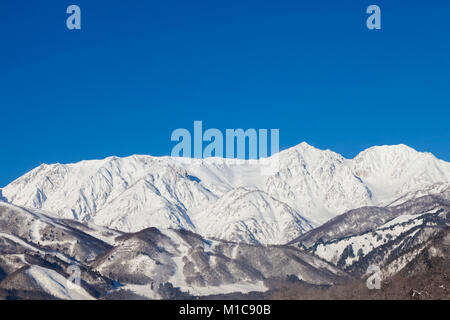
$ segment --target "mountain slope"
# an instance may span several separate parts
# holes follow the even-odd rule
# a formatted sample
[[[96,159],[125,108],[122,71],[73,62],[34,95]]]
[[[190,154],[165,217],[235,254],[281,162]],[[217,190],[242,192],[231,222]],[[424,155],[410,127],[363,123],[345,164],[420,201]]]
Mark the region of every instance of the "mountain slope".
[[[84,161],[74,164],[42,165],[14,181],[2,190],[2,199],[21,206],[45,210],[64,218],[86,221],[127,232],[135,232],[149,227],[168,228],[179,228],[222,239],[267,244],[281,244],[291,241],[312,227],[317,227],[329,220],[349,210],[366,206],[384,206],[402,197],[435,185],[450,183],[450,164],[437,159],[431,154],[418,152],[404,145],[376,147],[365,150],[352,160],[328,150],[320,150],[304,143],[271,157],[279,163],[275,170],[267,175],[263,174],[261,163],[249,161],[236,162],[224,159],[185,159],[165,157],[135,156],[124,158],[111,157],[103,160]],[[244,189],[256,191],[243,197],[241,193]]]
[[[265,280],[272,278],[278,278],[285,279],[289,276],[293,275],[307,282],[321,284],[329,284],[341,281],[346,278],[345,273],[318,258],[291,248],[254,246],[221,241],[206,240],[197,235],[187,231],[170,229],[161,231],[155,228],[149,228],[134,234],[130,234],[117,238],[117,242],[115,247],[99,257],[93,264],[93,268],[100,273],[108,276],[124,285],[122,290],[129,290],[140,293],[149,298],[154,298],[161,294],[160,290],[166,285],[166,289],[171,288],[171,294],[178,296],[183,294],[204,295],[235,292],[266,291]]]
[[[378,300],[382,299],[391,300],[450,300],[450,270],[449,266],[450,260],[450,228],[448,227],[435,235],[431,236],[423,245],[419,254],[415,247],[404,253],[408,261],[402,270],[393,275],[385,274],[382,281],[380,290],[369,290],[366,283],[367,275],[362,278],[357,278],[339,285],[328,287],[320,286],[312,286],[308,284],[300,283],[288,284],[279,289],[273,290],[263,295],[264,299],[322,299],[345,300]]]
[[[204,212],[193,218],[199,230],[204,230],[203,235],[231,241],[257,244],[258,243],[267,244],[267,239],[271,239],[273,243],[282,243],[286,239],[291,238],[312,228],[311,224],[288,205],[257,189],[245,188],[237,188],[232,190],[204,210]]]
[[[82,224],[71,220],[57,218],[41,212],[21,208],[10,204],[1,203],[0,210],[0,291],[5,291],[10,298],[77,299],[138,299],[184,298],[237,292],[266,291],[271,278],[283,281],[292,275],[309,283],[330,285],[347,279],[346,273],[319,258],[291,247],[251,245],[204,238],[187,230],[171,229],[160,230],[155,228],[144,229],[136,233],[122,233],[96,226],[91,223]],[[71,266],[77,266],[80,271],[81,287],[73,287],[68,280]]]
[[[304,234],[289,244],[314,254],[347,271],[359,275],[363,275],[371,264],[383,266],[385,275],[392,275],[400,270],[423,249],[429,239],[443,230],[450,226],[450,189],[440,193],[416,198],[396,206],[380,208],[376,207],[368,207],[352,210],[331,220],[320,227]],[[411,255],[406,252],[413,252]]]

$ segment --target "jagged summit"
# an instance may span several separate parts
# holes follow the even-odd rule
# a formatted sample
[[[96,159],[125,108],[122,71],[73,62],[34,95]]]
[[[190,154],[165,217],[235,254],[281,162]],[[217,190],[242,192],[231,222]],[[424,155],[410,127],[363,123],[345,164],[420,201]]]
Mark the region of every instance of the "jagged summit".
[[[52,212],[61,217],[83,221],[90,221],[100,225],[128,232],[136,232],[148,227],[170,228],[180,228],[217,238],[267,244],[285,243],[299,236],[304,232],[348,210],[370,205],[388,204],[404,195],[441,183],[450,182],[450,163],[435,158],[432,154],[419,152],[405,145],[387,146],[378,146],[367,149],[352,159],[348,159],[330,150],[320,150],[304,142],[294,147],[280,152],[278,168],[271,175],[262,175],[258,164],[242,165],[210,158],[183,162],[178,158],[135,155],[123,158],[117,157],[66,164],[41,165],[3,188],[1,196],[10,203]],[[241,192],[250,188],[255,192]]]

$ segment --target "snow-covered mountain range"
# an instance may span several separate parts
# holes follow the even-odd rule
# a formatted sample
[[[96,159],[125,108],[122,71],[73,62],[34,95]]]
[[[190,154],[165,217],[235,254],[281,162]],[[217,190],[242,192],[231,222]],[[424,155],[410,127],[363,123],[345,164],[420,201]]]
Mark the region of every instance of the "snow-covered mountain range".
[[[401,199],[408,200],[429,189],[431,193],[450,181],[450,163],[438,159],[429,153],[422,153],[404,145],[371,147],[351,160],[329,150],[320,150],[302,142],[297,146],[279,153],[277,169],[269,175],[263,175],[258,164],[249,161],[237,164],[232,161],[221,159],[198,159],[187,161],[178,158],[142,156],[135,155],[125,158],[113,157],[70,164],[41,165],[0,190],[0,197],[15,205],[51,212],[62,218],[86,221],[102,226],[126,232],[137,232],[148,227],[185,229],[209,238],[257,244],[284,244],[321,225],[330,219],[349,210],[369,206],[385,206]]]
[[[303,143],[278,154],[276,170],[269,175],[261,173],[262,162],[238,162],[221,159],[190,160],[166,157],[134,156],[123,158],[114,157],[71,164],[42,165],[0,190],[0,299],[189,299],[201,297],[269,297],[285,292],[287,287],[304,294],[316,289],[320,297],[326,288],[336,288],[339,294],[354,291],[354,281],[359,287],[364,283],[369,265],[378,265],[387,284],[395,277],[419,287],[408,275],[409,270],[420,268],[422,277],[429,274],[421,260],[430,268],[439,268],[438,280],[432,280],[436,297],[444,297],[441,291],[447,287],[450,210],[450,164],[427,153],[418,152],[404,145],[376,147],[365,150],[353,159],[346,159],[330,150],[322,151]],[[73,287],[68,279],[74,266],[80,271],[81,287]],[[401,287],[402,296],[407,295]]]

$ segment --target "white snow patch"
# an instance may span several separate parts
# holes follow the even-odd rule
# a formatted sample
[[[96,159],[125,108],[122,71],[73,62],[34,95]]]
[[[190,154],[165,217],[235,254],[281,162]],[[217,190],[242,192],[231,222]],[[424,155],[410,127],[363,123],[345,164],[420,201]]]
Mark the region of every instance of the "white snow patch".
[[[91,295],[86,292],[83,288],[72,283],[55,271],[45,268],[39,266],[33,265],[25,273],[32,278],[44,291],[60,299],[69,300],[95,300]]]

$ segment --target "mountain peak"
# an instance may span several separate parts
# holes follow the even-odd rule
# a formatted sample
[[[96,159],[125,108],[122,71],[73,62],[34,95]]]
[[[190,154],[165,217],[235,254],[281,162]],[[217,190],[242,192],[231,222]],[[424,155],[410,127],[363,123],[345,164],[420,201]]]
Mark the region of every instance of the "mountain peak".
[[[147,227],[182,228],[209,235],[212,230],[225,239],[251,239],[266,243],[284,243],[288,237],[298,236],[307,229],[304,218],[316,226],[337,215],[351,209],[392,201],[410,192],[441,182],[450,182],[450,164],[436,159],[404,145],[371,147],[352,159],[347,159],[330,150],[321,150],[303,142],[292,148],[281,151],[276,173],[266,176],[261,173],[258,161],[253,166],[234,164],[222,160],[219,166],[215,161],[198,159],[186,162],[170,157],[157,157],[133,155],[125,158],[111,157],[101,160],[83,161],[73,164],[44,165],[31,171],[2,189],[2,197],[12,204],[49,211],[63,218],[92,222],[123,231],[136,231]],[[213,230],[210,223],[219,225]],[[247,190],[257,190],[249,194]]]
[[[415,153],[422,153],[407,145],[403,144],[398,144],[394,145],[378,145],[370,147],[360,152],[359,155],[366,153],[410,153],[408,154]]]
[[[314,146],[304,141],[293,147],[281,151],[281,153],[287,152],[288,153],[296,152],[303,153],[321,153],[326,154],[337,155],[341,158],[341,155],[329,149],[321,149]]]

